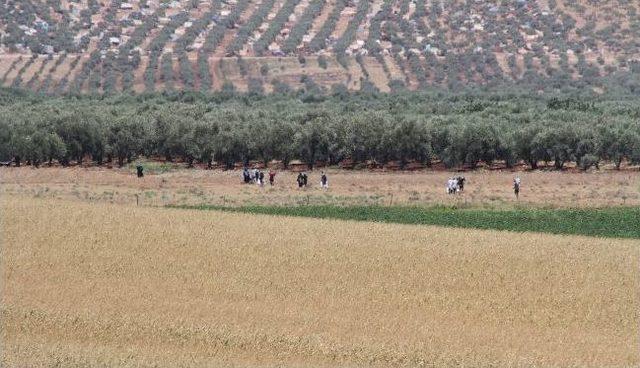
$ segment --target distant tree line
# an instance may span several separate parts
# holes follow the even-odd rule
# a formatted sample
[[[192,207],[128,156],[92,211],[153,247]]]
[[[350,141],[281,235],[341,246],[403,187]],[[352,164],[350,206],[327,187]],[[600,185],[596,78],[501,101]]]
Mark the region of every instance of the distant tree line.
[[[9,90],[0,90],[0,161],[12,161],[16,165],[35,165],[57,162],[64,165],[90,160],[96,164],[108,162],[123,165],[141,155],[186,163],[221,164],[230,169],[241,162],[279,160],[286,166],[293,160],[300,160],[312,168],[318,162],[334,165],[347,161],[354,164],[398,162],[402,167],[411,162],[419,162],[428,166],[438,162],[449,168],[474,168],[483,163],[502,162],[508,166],[525,163],[535,170],[541,162],[562,170],[571,161],[585,170],[609,161],[619,168],[625,162],[640,163],[640,105],[635,97],[609,99],[601,96],[570,96],[542,97],[523,94],[487,94],[403,93],[392,95],[375,93],[339,94],[309,99],[302,95],[238,95],[234,93],[207,95],[192,92],[188,93],[107,96],[98,98],[84,96],[51,98]]]

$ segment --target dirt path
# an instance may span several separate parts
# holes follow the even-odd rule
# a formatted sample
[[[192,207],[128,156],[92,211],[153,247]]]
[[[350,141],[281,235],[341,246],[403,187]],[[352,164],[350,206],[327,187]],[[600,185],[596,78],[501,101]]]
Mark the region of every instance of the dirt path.
[[[311,187],[303,191],[298,190],[295,184],[296,172],[279,171],[274,189],[240,184],[240,171],[196,170],[179,169],[159,174],[148,172],[142,180],[135,178],[134,169],[72,168],[61,169],[43,167],[37,170],[28,167],[18,168],[0,168],[0,195],[5,198],[15,194],[67,199],[126,202],[135,201],[135,194],[144,193],[144,205],[161,205],[171,203],[199,203],[222,204],[222,196],[226,197],[227,204],[293,204],[302,197],[310,196],[313,201],[328,201],[332,204],[388,204],[392,197],[395,204],[412,205],[466,204],[472,206],[514,207],[515,203],[511,185],[514,175],[519,175],[524,185],[518,205],[558,207],[579,207],[640,206],[640,176],[637,171],[619,171],[604,169],[598,172],[531,172],[491,171],[481,170],[463,173],[467,179],[464,195],[453,198],[445,194],[444,185],[452,173],[448,171],[380,172],[327,169],[331,185],[329,198],[315,183],[320,174],[316,171],[311,172]]]
[[[363,24],[360,25],[356,34],[356,40],[367,40],[369,36],[369,31],[371,19],[380,11],[384,3],[384,0],[373,0],[366,17]]]
[[[247,80],[241,75],[240,69],[237,62],[235,58],[224,58],[219,65],[221,75],[225,76],[223,81],[228,81],[232,83],[238,92],[246,92],[248,88]]]
[[[343,9],[332,33],[330,37],[337,40],[342,36],[347,28],[349,23],[353,17],[356,13],[357,5],[350,3]]]
[[[290,31],[293,29],[297,22],[299,22],[301,17],[310,4],[310,0],[302,0],[295,7],[293,12],[290,16],[287,21],[284,25],[282,29],[287,29]],[[289,37],[288,35],[285,37],[277,36],[274,41],[270,45],[270,47],[280,46],[281,49],[283,44]]]
[[[144,73],[147,68],[149,61],[149,56],[145,56],[141,58],[139,67],[134,71],[134,77],[133,90],[137,93],[141,93],[145,91]]]
[[[312,25],[306,35],[308,39],[313,39],[313,38],[321,28],[324,24],[333,10],[335,6],[336,0],[328,0],[323,8],[323,9],[319,16],[314,20]]]
[[[207,2],[208,3],[199,3],[198,7],[194,9],[190,9],[189,14],[189,18],[192,18],[198,20],[204,17],[204,15],[211,9],[211,4]],[[187,30],[186,23],[189,22],[194,23],[189,20],[181,25],[175,30],[174,34],[181,35],[180,38],[184,37]],[[176,41],[169,40],[165,46],[165,49],[169,49],[175,52],[177,51],[176,49],[177,41],[180,39],[176,39]]]
[[[24,63],[29,56],[25,55],[13,54],[9,54],[7,55],[2,55],[0,58],[0,78],[4,78],[4,85],[10,85],[13,79],[10,79],[11,72],[8,70],[12,67],[14,68],[11,70],[19,70],[22,63]],[[23,60],[18,62],[21,56]]]
[[[220,58],[210,57],[208,60],[209,68],[212,78],[212,91],[221,91],[222,87],[225,77],[220,69]]]
[[[13,69],[7,73],[5,72],[6,76],[5,81],[5,86],[10,86],[18,75],[24,66],[25,64],[29,62],[30,56],[24,55],[23,56],[22,61],[17,62],[17,64],[15,64]],[[16,60],[12,60],[11,63],[12,63]]]
[[[364,57],[364,63],[365,68],[369,74],[369,79],[380,91],[385,92],[390,92],[389,84],[388,86],[389,81],[383,68],[376,58],[372,57]]]
[[[404,82],[405,82],[406,76],[405,76],[403,71],[402,70],[397,64],[394,58],[389,55],[384,55],[383,57],[387,66],[389,70],[390,77],[390,81],[393,80],[400,80]]]
[[[256,40],[260,39],[260,38],[268,28],[275,17],[282,8],[286,0],[276,0],[273,7],[269,12],[267,16],[261,24],[257,28],[252,34],[253,39]],[[240,51],[240,55],[245,56],[256,56],[252,47],[253,43],[252,41],[250,46],[247,42]]]
[[[36,74],[47,61],[46,57],[41,56],[27,68],[24,72],[22,76],[22,82],[21,86],[22,88],[26,88],[28,83],[32,78],[36,76]]]
[[[234,28],[232,29],[227,29],[224,36],[213,53],[214,56],[225,57],[225,51],[229,45],[235,37],[238,29]],[[246,9],[242,13],[238,23],[240,28],[248,20],[257,8],[262,1],[263,0],[256,0],[250,2]]]

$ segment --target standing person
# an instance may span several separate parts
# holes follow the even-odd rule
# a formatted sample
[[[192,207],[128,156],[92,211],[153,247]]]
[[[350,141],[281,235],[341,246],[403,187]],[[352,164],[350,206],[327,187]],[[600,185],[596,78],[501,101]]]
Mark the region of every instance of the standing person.
[[[256,167],[253,172],[254,176],[254,180],[256,184],[259,184],[259,173],[260,173],[258,169]]]
[[[514,193],[516,197],[516,199],[519,199],[519,195],[521,184],[521,179],[517,176],[518,177],[514,178],[513,185]]]
[[[270,186],[272,186],[274,185],[275,177],[276,174],[275,171],[271,170],[269,172],[269,178]]]
[[[259,184],[262,188],[264,185],[264,173],[265,172],[261,171],[259,173]]]
[[[464,190],[464,183],[466,179],[464,176],[460,176],[457,178],[457,182],[458,190],[461,192],[465,191]]]
[[[304,180],[303,175],[302,173],[299,173],[296,180],[299,188],[302,188],[304,184]]]
[[[455,194],[457,190],[457,180],[453,178],[449,178],[447,184],[447,193],[450,194]]]
[[[328,184],[328,180],[327,176],[323,170],[321,177],[321,186],[323,189],[327,189],[329,188]]]
[[[136,167],[137,173],[137,177],[140,178],[142,178],[144,175],[143,170],[144,170],[143,166],[139,165],[137,166]]]
[[[303,185],[305,187],[307,187],[308,183],[308,176],[306,172],[304,172],[302,173]]]
[[[249,171],[247,167],[244,167],[243,172],[243,180],[245,184],[247,184],[251,181],[251,177]]]

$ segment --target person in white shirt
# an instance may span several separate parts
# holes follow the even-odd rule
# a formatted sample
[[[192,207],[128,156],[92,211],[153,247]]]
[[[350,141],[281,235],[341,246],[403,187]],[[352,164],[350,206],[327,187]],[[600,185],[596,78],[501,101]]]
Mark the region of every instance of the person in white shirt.
[[[515,177],[517,178],[514,178],[513,185],[514,193],[517,199],[519,198],[519,196],[521,185],[521,180],[519,177]]]

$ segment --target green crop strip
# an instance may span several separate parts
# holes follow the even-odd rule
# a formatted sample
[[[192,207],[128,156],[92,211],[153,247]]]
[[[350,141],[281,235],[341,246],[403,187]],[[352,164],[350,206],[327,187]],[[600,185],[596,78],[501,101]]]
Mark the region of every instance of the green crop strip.
[[[364,221],[407,224],[432,225],[459,228],[489,229],[510,231],[592,236],[599,237],[640,239],[640,208],[627,207],[600,209],[539,209],[505,210],[439,208],[363,206],[346,207],[334,206],[302,206],[292,207],[262,206],[228,207],[202,205],[200,206],[179,206],[183,208],[235,212],[256,214]]]

